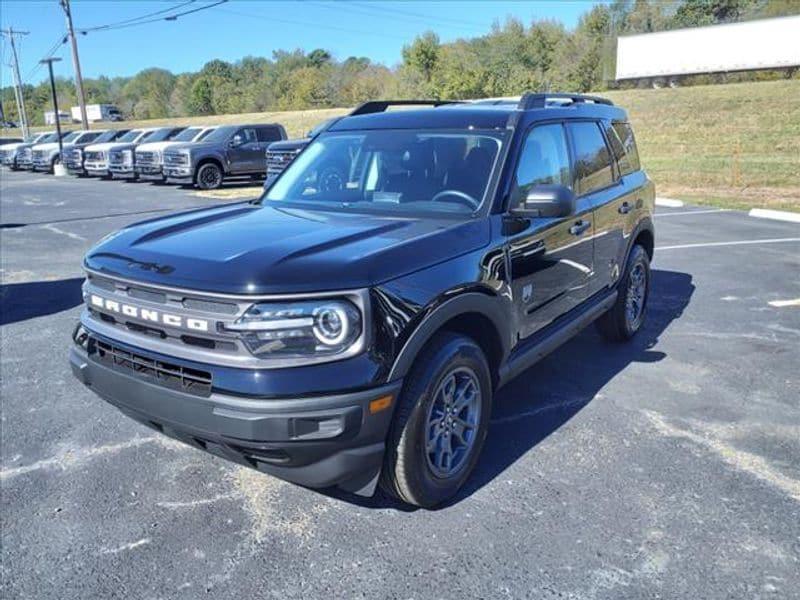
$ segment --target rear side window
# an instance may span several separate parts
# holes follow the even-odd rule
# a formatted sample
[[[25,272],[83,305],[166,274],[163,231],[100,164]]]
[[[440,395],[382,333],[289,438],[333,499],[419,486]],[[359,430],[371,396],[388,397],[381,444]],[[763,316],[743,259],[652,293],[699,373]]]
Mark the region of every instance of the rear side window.
[[[568,150],[563,126],[559,123],[538,126],[532,129],[525,141],[515,175],[514,187],[511,196],[511,206],[517,206],[523,201],[531,188],[538,185],[557,184],[572,188]]]
[[[257,129],[257,138],[259,142],[270,142],[277,141],[281,139],[281,135],[278,129],[274,127],[262,127]]]
[[[575,164],[579,190],[581,194],[587,194],[593,191],[610,186],[613,182],[613,176],[611,155],[598,124],[594,122],[568,122],[573,141],[575,154]]]
[[[611,127],[606,131],[619,166],[621,174],[625,175],[640,169],[640,163],[637,149],[632,129],[629,123],[621,122],[614,122]]]

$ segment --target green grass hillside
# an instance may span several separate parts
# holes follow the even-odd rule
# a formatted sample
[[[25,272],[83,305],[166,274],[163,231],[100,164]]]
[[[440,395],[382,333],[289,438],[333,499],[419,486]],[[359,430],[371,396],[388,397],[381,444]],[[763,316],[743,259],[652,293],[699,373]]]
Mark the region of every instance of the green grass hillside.
[[[658,194],[692,201],[741,208],[756,206],[800,210],[800,80],[748,83],[653,90],[649,89],[607,92],[603,94],[628,110],[636,132],[643,164],[657,185]],[[188,124],[206,123],[281,122],[291,136],[300,136],[320,120],[345,113],[347,109],[322,109],[317,110],[229,115],[132,122],[125,122],[125,126],[157,126],[171,123]]]

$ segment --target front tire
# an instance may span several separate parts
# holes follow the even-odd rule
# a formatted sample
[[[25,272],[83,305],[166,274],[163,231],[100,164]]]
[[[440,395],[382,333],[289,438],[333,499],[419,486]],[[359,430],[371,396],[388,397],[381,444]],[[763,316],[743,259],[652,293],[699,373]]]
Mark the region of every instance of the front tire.
[[[443,331],[435,336],[420,354],[406,379],[387,440],[387,448],[380,486],[389,494],[407,503],[426,508],[433,508],[454,496],[469,477],[477,461],[488,431],[492,402],[492,387],[488,363],[481,348],[469,337]]]
[[[198,188],[202,190],[208,190],[217,189],[222,185],[224,177],[222,170],[216,163],[205,163],[199,167],[195,178],[195,182]]]
[[[621,342],[629,340],[642,328],[646,320],[651,278],[649,256],[643,247],[637,244],[632,249],[628,258],[624,273],[618,285],[618,296],[612,308],[596,321],[597,328],[603,337],[612,342]]]

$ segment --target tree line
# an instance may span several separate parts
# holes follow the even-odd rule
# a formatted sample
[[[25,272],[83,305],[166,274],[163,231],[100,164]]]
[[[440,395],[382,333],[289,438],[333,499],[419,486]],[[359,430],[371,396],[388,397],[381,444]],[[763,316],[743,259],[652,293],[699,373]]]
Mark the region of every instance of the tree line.
[[[176,74],[161,68],[148,68],[131,77],[100,77],[83,80],[88,103],[114,103],[129,120],[349,106],[369,99],[392,98],[422,98],[459,99],[516,95],[528,90],[589,92],[621,87],[614,81],[616,41],[618,35],[648,32],[800,13],[800,2],[794,0],[616,0],[610,4],[596,5],[585,12],[573,30],[554,20],[538,20],[526,25],[513,17],[494,25],[486,35],[442,43],[435,32],[423,33],[403,48],[401,63],[391,68],[362,56],[337,60],[325,49],[275,51],[270,58],[249,56],[232,63],[213,59],[196,72]],[[44,124],[44,111],[52,109],[48,80],[36,85],[24,85],[25,106],[33,124]],[[682,77],[681,85],[788,77],[786,72],[766,72]],[[73,79],[57,78],[56,85],[60,107],[68,108],[77,104]],[[10,85],[0,91],[7,120],[17,120],[13,89]],[[654,84],[650,80],[622,83],[625,87]]]

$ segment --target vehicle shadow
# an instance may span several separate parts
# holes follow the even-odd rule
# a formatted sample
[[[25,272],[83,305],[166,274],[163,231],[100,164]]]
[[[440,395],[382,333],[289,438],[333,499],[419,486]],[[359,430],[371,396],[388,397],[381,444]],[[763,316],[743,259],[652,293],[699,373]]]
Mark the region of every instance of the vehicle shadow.
[[[629,343],[615,344],[604,342],[594,327],[590,327],[498,391],[494,399],[493,413],[489,433],[477,466],[459,494],[445,506],[453,505],[468,497],[503,473],[511,465],[567,422],[594,399],[602,388],[631,363],[652,363],[662,361],[666,355],[654,348],[660,337],[673,321],[680,317],[690,302],[695,288],[690,274],[653,269],[647,321],[644,328]],[[373,508],[391,508],[402,511],[415,510],[387,496],[378,490],[373,498],[363,498],[341,493],[330,493],[335,497],[361,506]],[[576,377],[575,365],[580,365],[580,376]]]
[[[5,325],[38,317],[57,313],[75,307],[82,302],[81,286],[84,281],[83,277],[59,280],[8,284],[0,285],[0,325]]]

